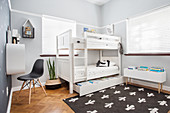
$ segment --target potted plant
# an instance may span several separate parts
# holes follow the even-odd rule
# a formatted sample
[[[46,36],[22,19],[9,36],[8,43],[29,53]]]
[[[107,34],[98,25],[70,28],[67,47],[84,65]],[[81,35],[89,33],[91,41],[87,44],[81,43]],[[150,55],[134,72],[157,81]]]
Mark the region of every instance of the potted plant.
[[[50,80],[55,80],[56,79],[55,68],[55,64],[54,60],[52,64],[50,58],[47,62],[47,65],[49,73]]]
[[[45,85],[46,87],[46,89],[56,89],[61,87],[61,83],[59,79],[56,78],[55,68],[55,64],[54,59],[51,63],[50,57],[48,61],[47,59],[47,64],[49,75],[49,80],[47,80]]]

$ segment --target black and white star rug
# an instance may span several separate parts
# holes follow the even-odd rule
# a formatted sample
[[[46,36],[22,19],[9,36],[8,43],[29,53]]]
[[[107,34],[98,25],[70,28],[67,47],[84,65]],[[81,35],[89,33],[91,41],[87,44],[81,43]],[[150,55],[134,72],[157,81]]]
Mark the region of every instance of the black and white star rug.
[[[93,93],[89,94],[81,97],[77,96],[65,99],[64,102],[76,113],[167,113],[170,109],[170,95],[162,93],[159,94],[157,91],[155,91],[143,88],[130,85],[126,85],[123,84],[115,86]]]

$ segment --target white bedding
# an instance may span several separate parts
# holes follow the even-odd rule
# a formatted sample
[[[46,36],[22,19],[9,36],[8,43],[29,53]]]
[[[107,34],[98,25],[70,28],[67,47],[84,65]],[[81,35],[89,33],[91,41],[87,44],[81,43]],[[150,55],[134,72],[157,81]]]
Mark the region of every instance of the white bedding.
[[[102,48],[107,49],[117,49],[118,47],[118,41],[103,40],[92,38],[88,38],[87,43],[87,48],[91,48],[91,49],[95,48],[98,49]],[[75,45],[75,48],[84,48],[84,44],[85,40],[84,38],[74,38],[73,41]]]
[[[94,38],[88,38],[87,42],[90,43],[95,43],[99,44],[103,43],[108,44],[118,44],[118,41],[112,40],[102,40]],[[73,38],[73,42],[75,43],[79,42],[80,43],[85,42],[85,38]]]
[[[118,41],[107,40],[103,40],[92,38],[88,38],[87,42],[88,40],[88,42],[99,43],[104,43],[111,44],[118,43]]]
[[[118,66],[103,67],[97,67],[94,65],[90,65],[89,67],[88,65],[87,72],[87,79],[93,79],[106,76],[111,75],[117,74],[119,73]],[[85,74],[85,70],[84,66],[76,66],[75,68],[74,77],[75,81],[77,81],[81,79],[85,78],[84,72]]]

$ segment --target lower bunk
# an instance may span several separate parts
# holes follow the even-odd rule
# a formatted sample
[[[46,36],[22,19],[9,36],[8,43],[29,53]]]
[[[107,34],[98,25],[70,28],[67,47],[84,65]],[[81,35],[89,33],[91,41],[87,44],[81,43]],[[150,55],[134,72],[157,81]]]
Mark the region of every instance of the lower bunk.
[[[90,80],[85,82],[75,83],[73,87],[74,91],[75,91],[80,94],[78,95],[81,96],[94,92],[110,87],[116,85],[124,83],[124,79],[123,76],[117,75],[119,76],[114,76],[99,78],[101,79]]]
[[[77,92],[81,96],[85,95],[89,93],[95,92],[109,87],[123,83],[124,83],[124,80],[122,76],[120,76],[121,74],[121,70],[118,64],[120,63],[115,63],[114,60],[107,58],[105,59],[108,60],[108,59],[111,61],[109,67],[101,67],[103,66],[98,67],[97,64],[93,65],[88,65],[87,67],[83,66],[72,66],[72,64],[70,63],[68,58],[58,58],[57,61],[59,66],[58,66],[57,70],[59,77],[68,82],[69,82],[69,89],[70,93],[73,93],[73,90]],[[114,75],[118,75],[119,73],[119,77]],[[116,62],[116,57],[115,60]],[[83,82],[84,81],[86,82]]]
[[[97,67],[94,65],[89,65],[87,68],[87,77],[86,79],[85,72],[85,67],[83,66],[77,66],[73,69],[75,69],[74,72],[74,83],[82,81],[94,79],[107,76],[110,75],[114,75],[119,74],[119,70],[118,66],[102,67]]]

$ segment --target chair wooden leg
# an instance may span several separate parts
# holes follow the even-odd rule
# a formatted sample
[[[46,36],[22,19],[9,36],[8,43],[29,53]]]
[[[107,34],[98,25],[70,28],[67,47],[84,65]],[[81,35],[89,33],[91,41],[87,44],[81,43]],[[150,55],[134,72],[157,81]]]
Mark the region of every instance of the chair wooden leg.
[[[20,94],[24,86],[26,81],[24,81],[20,90],[18,95],[17,100],[18,100]]]
[[[38,81],[44,92],[47,97],[47,93],[46,92],[39,79],[38,80]]]
[[[34,92],[35,94],[35,84],[34,79],[33,82]]]
[[[29,88],[30,86],[29,91],[29,105],[31,101],[31,79],[30,81],[30,85]]]

